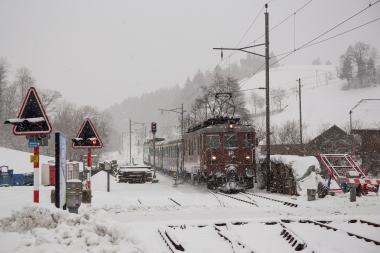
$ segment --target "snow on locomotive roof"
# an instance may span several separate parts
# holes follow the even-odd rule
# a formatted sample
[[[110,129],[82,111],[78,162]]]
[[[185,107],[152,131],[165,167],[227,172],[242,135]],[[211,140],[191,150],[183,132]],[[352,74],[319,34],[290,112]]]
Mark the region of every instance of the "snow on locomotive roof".
[[[218,117],[214,117],[216,118],[210,118],[197,125],[190,127],[187,129],[187,133],[195,132],[196,131],[204,128],[208,128],[210,126],[220,125],[233,124],[239,124],[240,120],[240,118]]]

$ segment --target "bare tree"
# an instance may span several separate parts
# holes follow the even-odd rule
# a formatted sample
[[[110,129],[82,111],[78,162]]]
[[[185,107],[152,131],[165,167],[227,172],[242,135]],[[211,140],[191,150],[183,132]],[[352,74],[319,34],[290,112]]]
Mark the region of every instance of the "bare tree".
[[[264,107],[265,99],[261,96],[256,93],[257,92],[252,92],[249,101],[252,106],[253,108],[254,106],[254,114],[256,117],[257,113],[257,108],[261,108],[260,109]]]
[[[74,138],[77,134],[83,122],[86,118],[90,118],[96,129],[104,145],[104,149],[101,151],[107,150],[109,146],[110,137],[114,134],[112,123],[112,117],[109,112],[104,111],[100,111],[94,107],[88,106],[83,106],[78,108],[73,104],[66,101],[62,101],[57,105],[54,116],[52,120],[53,127],[56,131],[60,131],[65,134],[68,139]],[[78,153],[68,148],[67,155],[69,159],[78,159]]]
[[[41,100],[41,102],[44,108],[47,113],[55,110],[56,104],[57,102],[62,96],[60,92],[47,89],[44,89],[39,92],[39,96]]]
[[[352,61],[350,57],[346,55],[342,55],[340,58],[340,66],[339,73],[338,75],[340,79],[344,79],[347,80],[347,86],[349,89],[353,78],[353,70]]]
[[[282,125],[273,124],[271,127],[271,142],[274,144],[284,145],[285,144],[300,144],[300,133],[299,122],[295,120],[289,120],[285,121]],[[307,136],[303,136],[303,139],[305,143],[309,141],[309,139]],[[305,124],[302,125],[303,130],[306,130],[308,126]]]
[[[364,43],[365,42],[358,42],[353,46],[349,46],[346,53],[352,60],[352,61],[356,63],[357,67],[357,76],[359,80],[360,85],[363,86],[364,76],[365,78],[366,72],[366,62],[369,56],[369,51],[370,47],[369,45]]]
[[[16,78],[14,82],[14,83],[18,90],[19,100],[22,100],[25,96],[27,92],[30,87],[34,86],[35,82],[35,80],[32,76],[30,70],[25,67],[22,67],[18,69],[16,73]]]
[[[191,112],[194,119],[197,114],[199,119],[202,118],[205,112],[204,108],[206,107],[208,112],[211,114],[211,117],[222,116],[224,117],[227,116],[229,117],[234,116],[240,117],[243,121],[248,121],[248,111],[245,107],[245,102],[243,94],[240,90],[240,87],[236,79],[229,77],[224,77],[217,72],[214,76],[212,83],[209,85],[205,85],[201,86],[201,94],[195,101],[192,106]]]
[[[328,122],[321,122],[321,123],[317,131],[317,135],[319,135],[323,133],[329,129],[333,124],[331,124]]]
[[[274,103],[280,111],[281,109],[282,111],[282,102],[283,100],[286,96],[286,91],[284,89],[278,88],[274,88],[276,89],[272,89],[270,93],[271,93],[271,97]]]
[[[5,115],[4,112],[6,108],[5,107],[5,91],[7,83],[7,77],[9,69],[9,65],[6,60],[5,58],[0,58],[0,119],[3,119]]]

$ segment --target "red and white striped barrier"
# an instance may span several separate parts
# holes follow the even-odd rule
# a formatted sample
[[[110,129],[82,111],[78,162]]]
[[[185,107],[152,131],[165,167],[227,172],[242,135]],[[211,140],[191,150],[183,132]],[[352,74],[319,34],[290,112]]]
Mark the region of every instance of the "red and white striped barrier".
[[[380,185],[380,179],[370,179],[364,178],[366,179],[354,178],[346,178],[345,181],[345,183],[352,183],[361,184],[365,184]]]

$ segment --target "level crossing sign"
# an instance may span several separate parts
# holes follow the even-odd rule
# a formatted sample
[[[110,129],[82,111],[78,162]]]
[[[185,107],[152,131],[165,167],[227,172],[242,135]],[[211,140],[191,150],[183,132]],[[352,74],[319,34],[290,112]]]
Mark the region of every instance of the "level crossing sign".
[[[9,119],[5,121],[5,124],[14,124],[13,131],[14,135],[18,136],[25,135],[48,135],[51,133],[52,129],[50,122],[46,114],[40,99],[35,88],[34,87],[30,87],[25,97],[17,118],[13,119]]]
[[[83,123],[76,137],[77,138],[72,139],[72,147],[75,149],[98,149],[103,147],[103,144],[93,124],[89,118],[87,118]]]

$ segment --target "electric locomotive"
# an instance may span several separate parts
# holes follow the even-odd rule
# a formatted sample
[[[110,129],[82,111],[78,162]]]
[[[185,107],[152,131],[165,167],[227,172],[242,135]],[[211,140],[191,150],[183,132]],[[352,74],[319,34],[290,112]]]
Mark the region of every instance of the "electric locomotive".
[[[247,189],[253,188],[254,182],[256,175],[256,150],[257,142],[254,128],[252,126],[240,124],[240,118],[224,118],[217,118],[209,119],[201,124],[191,128],[184,135],[184,170],[190,177],[193,182],[206,182],[208,189],[218,189],[229,193],[241,191]]]
[[[240,118],[234,118],[221,117],[209,119],[198,125],[189,128],[181,140],[155,142],[155,166],[162,170],[189,180],[195,184],[206,184],[209,189],[220,190],[229,193],[242,191],[253,188],[256,175],[256,153],[257,141],[255,131],[252,126],[240,124]],[[144,162],[151,165],[153,160],[152,153],[154,151],[152,147],[153,141],[145,142],[144,154]],[[145,154],[148,150],[150,154]]]

